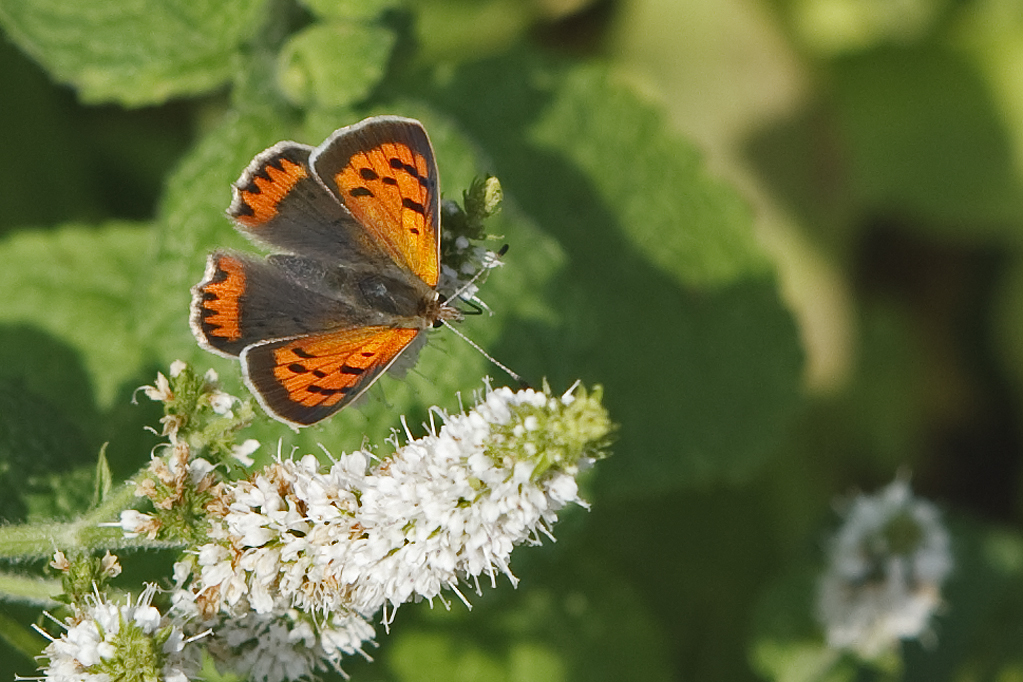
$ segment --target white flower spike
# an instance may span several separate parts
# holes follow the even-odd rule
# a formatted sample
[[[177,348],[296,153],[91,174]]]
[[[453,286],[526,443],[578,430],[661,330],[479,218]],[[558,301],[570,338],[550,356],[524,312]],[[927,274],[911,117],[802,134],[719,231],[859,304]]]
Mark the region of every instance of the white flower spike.
[[[512,548],[523,543],[537,544],[550,533],[560,508],[573,503],[582,505],[575,480],[579,470],[602,455],[610,425],[596,397],[580,394],[573,399],[531,390],[493,389],[469,412],[452,416],[436,410],[445,424],[419,440],[411,440],[381,463],[367,450],[340,456],[326,472],[313,456],[278,460],[249,479],[225,486],[217,505],[223,516],[210,533],[212,542],[198,549],[191,583],[174,597],[181,610],[201,615],[218,636],[245,642],[249,675],[267,682],[291,680],[320,668],[339,668],[342,655],[358,654],[375,633],[369,622],[382,609],[385,626],[398,606],[408,601],[433,600],[447,588],[468,604],[459,586],[467,583],[478,593],[481,575],[494,585],[501,574],[516,582],[509,565]]]

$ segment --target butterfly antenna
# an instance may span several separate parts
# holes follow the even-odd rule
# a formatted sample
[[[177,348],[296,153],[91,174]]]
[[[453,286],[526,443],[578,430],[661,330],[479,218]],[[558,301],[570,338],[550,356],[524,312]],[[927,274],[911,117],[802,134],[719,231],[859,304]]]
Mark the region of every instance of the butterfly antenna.
[[[465,335],[447,321],[442,319],[443,324],[458,336],[466,342],[492,363],[501,369],[524,388],[529,388],[528,383],[518,374],[502,363],[497,360],[489,354],[480,346]]]
[[[447,321],[442,319],[440,322],[471,346],[493,364],[501,369],[524,388],[529,387],[528,383],[518,374],[489,354],[480,346],[461,332]],[[486,267],[479,271],[465,284],[454,293],[448,300],[453,300],[458,298],[484,274],[492,268]],[[495,255],[499,258],[504,255],[509,250],[509,245],[505,244]]]

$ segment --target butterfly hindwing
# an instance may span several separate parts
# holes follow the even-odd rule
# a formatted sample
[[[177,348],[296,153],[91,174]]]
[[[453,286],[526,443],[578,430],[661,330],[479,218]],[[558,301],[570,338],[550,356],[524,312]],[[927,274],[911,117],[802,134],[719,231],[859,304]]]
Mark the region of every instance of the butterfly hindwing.
[[[439,281],[439,196],[437,167],[431,145],[424,129],[417,120],[382,115],[339,130],[312,153],[309,164],[323,183],[392,258],[432,288]]]
[[[242,233],[266,244],[294,253],[336,263],[378,264],[386,262],[387,256],[372,237],[314,175],[309,164],[312,147],[292,142],[280,142],[257,155],[235,183],[233,200],[227,212]]]
[[[228,251],[219,251],[209,255],[204,278],[192,289],[191,326],[196,337],[204,347],[224,355],[238,356],[246,346],[268,340],[320,332],[328,328],[352,327],[380,321],[368,315],[350,300],[315,287],[316,279],[310,274],[316,262],[312,260],[303,275],[306,283],[298,276],[295,264],[287,268],[275,264],[274,260],[264,260]],[[300,261],[299,256],[290,259]]]
[[[253,345],[245,349],[241,357],[247,380],[265,408],[281,420],[298,425],[308,425],[321,420],[339,410],[362,394],[416,337],[420,330],[377,326],[334,331]]]

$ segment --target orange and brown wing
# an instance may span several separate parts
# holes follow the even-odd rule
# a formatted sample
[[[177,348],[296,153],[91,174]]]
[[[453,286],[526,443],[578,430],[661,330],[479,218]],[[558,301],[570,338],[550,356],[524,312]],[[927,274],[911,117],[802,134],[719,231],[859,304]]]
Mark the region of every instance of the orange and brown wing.
[[[203,279],[193,287],[190,320],[193,333],[202,346],[226,355],[238,355],[246,344],[242,329],[241,308],[249,283],[248,260],[225,253],[216,253],[209,256]]]
[[[391,116],[378,116],[337,131],[312,153],[309,164],[324,184],[370,234],[390,257],[432,287],[436,286],[440,274],[439,251],[439,204],[438,173],[433,152],[424,127],[416,120]]]
[[[343,330],[264,343],[246,348],[241,357],[248,383],[269,413],[284,422],[301,426],[313,424],[335,413],[363,393],[415,338],[420,330],[405,328],[390,328],[377,326]]]
[[[281,142],[257,155],[245,170],[234,186],[234,196],[227,213],[243,228],[250,231],[254,236],[260,236],[262,231],[272,232],[273,225],[287,216],[289,206],[308,193],[310,188],[315,189],[316,182],[311,173],[308,163],[312,147],[292,142]]]
[[[345,264],[378,262],[382,257],[380,249],[372,237],[313,174],[310,164],[311,146],[285,141],[268,148],[255,157],[234,185],[233,200],[227,212],[240,231],[251,237],[282,250],[330,262]]]
[[[281,264],[282,260],[314,264],[299,257],[278,257],[267,260],[229,251],[219,251],[209,255],[204,278],[193,288],[190,321],[194,335],[203,347],[223,355],[238,356],[245,347],[262,342],[319,333],[327,329],[361,327],[372,321],[354,302],[325,292],[312,275],[306,274],[307,284],[303,285],[295,272],[296,266],[289,270]],[[313,264],[304,270],[313,273]]]

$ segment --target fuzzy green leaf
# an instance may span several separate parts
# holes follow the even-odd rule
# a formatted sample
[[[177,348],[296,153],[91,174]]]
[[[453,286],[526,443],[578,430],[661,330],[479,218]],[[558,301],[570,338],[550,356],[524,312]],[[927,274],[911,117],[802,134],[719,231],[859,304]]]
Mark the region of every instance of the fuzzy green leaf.
[[[316,24],[293,36],[284,46],[279,57],[278,80],[281,90],[294,104],[307,106],[340,107],[362,100],[382,76],[396,38],[392,31],[376,25],[347,22],[334,24]]]
[[[226,82],[236,69],[240,46],[255,33],[265,19],[267,0],[125,0],[113,3],[102,0],[30,0],[0,0],[0,25],[21,48],[41,63],[56,80],[75,86],[84,102],[112,101],[131,106],[159,103],[172,97],[205,92]]]
[[[769,271],[768,262],[753,237],[749,208],[730,187],[709,175],[696,148],[668,131],[664,117],[601,67],[575,67],[562,74],[541,117],[526,133],[531,144],[543,153],[554,153],[584,175],[601,203],[612,211],[612,219],[633,250],[683,285],[726,283]]]
[[[1023,202],[1009,135],[999,120],[990,92],[973,67],[953,51],[941,49],[882,50],[839,61],[835,69],[835,95],[840,135],[847,148],[849,184],[862,211],[873,213],[894,210],[926,229],[966,239],[991,238],[1018,240]]]
[[[301,0],[301,4],[318,16],[326,18],[364,20],[376,18],[384,12],[401,6],[404,0]]]
[[[43,505],[46,518],[84,509],[80,487],[83,477],[70,475],[68,470],[87,456],[87,445],[82,432],[57,405],[34,393],[24,381],[13,379],[0,379],[0,519],[11,522],[28,518]],[[22,356],[33,353],[31,346],[16,349]],[[85,484],[91,483],[86,475]],[[45,499],[45,505],[38,504]]]
[[[451,610],[411,608],[417,610],[402,632],[395,631],[389,646],[381,649],[380,662],[396,680],[448,680],[452,681],[491,680],[498,682],[554,682],[578,679],[603,680],[640,679],[651,682],[673,679],[671,662],[666,655],[666,641],[652,612],[629,585],[607,570],[604,564],[564,558],[569,565],[545,567],[544,578],[560,575],[572,577],[563,584],[529,588],[541,581],[540,571],[523,578],[523,588],[504,596],[502,590],[488,591],[473,600],[472,612],[456,607]],[[543,552],[549,561],[554,552]],[[353,669],[353,677],[365,678]]]
[[[546,374],[557,387],[578,378],[603,384],[611,418],[622,425],[612,459],[601,466],[602,480],[617,490],[662,489],[748,475],[772,453],[799,403],[802,356],[794,323],[781,301],[767,259],[757,248],[747,207],[735,193],[708,174],[691,145],[669,132],[660,114],[599,67],[566,67],[515,54],[463,67],[441,82],[424,81],[423,94],[456,118],[494,162],[490,169],[501,181],[509,204],[530,217],[554,244],[536,242],[512,223],[504,236],[511,246],[506,270],[515,271],[555,249],[555,278],[522,282],[524,293],[540,294],[551,315],[520,320],[509,326],[492,352],[534,382]]]
[[[49,231],[26,231],[15,233],[0,241],[0,290],[5,291],[5,303],[0,308],[0,324],[27,326],[58,339],[77,352],[95,389],[96,401],[103,408],[111,405],[119,389],[138,372],[143,359],[137,335],[135,302],[152,235],[145,225],[112,222],[99,227],[68,225]],[[22,362],[29,362],[33,354],[46,351],[40,346],[22,348]]]

